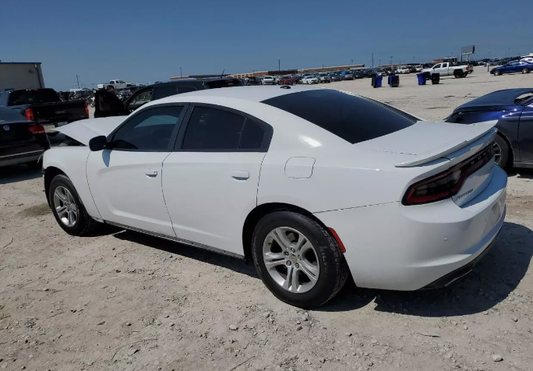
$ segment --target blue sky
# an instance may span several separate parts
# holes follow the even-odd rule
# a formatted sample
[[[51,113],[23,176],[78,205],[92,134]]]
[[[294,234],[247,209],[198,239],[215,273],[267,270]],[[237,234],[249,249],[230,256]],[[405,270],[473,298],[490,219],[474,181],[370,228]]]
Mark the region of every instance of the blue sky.
[[[393,62],[431,61],[435,58],[459,53],[461,45],[476,44],[478,58],[501,56],[522,54],[533,52],[532,29],[529,12],[517,0],[452,1],[417,1],[293,0],[256,1],[252,0],[154,0],[150,1],[130,0],[2,0],[0,4],[0,61],[41,61],[46,85],[60,90],[75,87],[77,73],[81,84],[87,87],[113,78],[142,83],[164,80],[179,74],[182,67],[183,74],[230,73],[277,69],[280,58],[282,69],[360,63],[370,65],[373,51],[375,63],[388,63],[393,55]]]

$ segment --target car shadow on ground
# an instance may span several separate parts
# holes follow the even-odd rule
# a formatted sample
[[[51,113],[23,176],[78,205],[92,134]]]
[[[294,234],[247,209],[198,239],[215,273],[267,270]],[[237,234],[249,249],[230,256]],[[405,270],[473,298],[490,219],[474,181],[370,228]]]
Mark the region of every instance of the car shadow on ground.
[[[42,177],[42,173],[40,169],[32,169],[25,165],[16,165],[12,166],[0,167],[0,184],[7,184],[14,183],[22,181],[34,179]]]
[[[252,263],[246,262],[242,259],[203,249],[151,236],[144,234],[126,230],[122,230],[114,234],[114,237],[123,240],[134,242],[170,253],[207,263],[212,264],[255,278],[259,278]]]
[[[348,311],[360,308],[374,301],[376,310],[401,314],[431,317],[446,316],[457,316],[483,312],[492,308],[498,303],[504,300],[515,289],[527,272],[533,253],[533,231],[521,225],[506,222],[490,251],[479,263],[470,274],[446,288],[412,292],[400,292],[359,289],[350,281],[338,296],[318,310],[329,311]]]
[[[518,177],[516,178],[529,179],[533,179],[533,169],[513,169],[513,170],[508,172],[508,175],[511,176],[515,175]]]

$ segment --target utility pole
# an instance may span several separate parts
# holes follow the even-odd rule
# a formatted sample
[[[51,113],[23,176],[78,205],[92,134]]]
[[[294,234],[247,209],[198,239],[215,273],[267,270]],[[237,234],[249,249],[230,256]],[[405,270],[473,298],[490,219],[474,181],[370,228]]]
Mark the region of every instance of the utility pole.
[[[415,62],[415,56],[413,56],[413,65]]]
[[[182,71],[182,67],[180,67],[180,77],[183,77]]]
[[[281,71],[281,63],[279,58],[278,61],[278,70]]]
[[[77,74],[76,73],[77,85],[78,89],[80,89],[80,87],[79,78]]]
[[[353,65],[353,59],[351,59],[351,65]]]
[[[381,59],[378,59],[378,67],[381,66]]]
[[[371,56],[372,64],[372,68],[374,68],[374,55],[372,52]]]
[[[390,59],[390,64],[392,68],[393,62],[392,64],[393,60],[393,56],[391,56]]]

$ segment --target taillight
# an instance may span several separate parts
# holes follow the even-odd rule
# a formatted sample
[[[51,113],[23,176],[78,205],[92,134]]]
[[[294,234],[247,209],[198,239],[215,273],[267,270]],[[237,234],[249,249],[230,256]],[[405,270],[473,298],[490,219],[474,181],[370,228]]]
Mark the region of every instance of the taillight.
[[[29,108],[25,110],[25,117],[30,121],[34,121],[35,117],[34,116],[33,110],[30,108]]]
[[[410,186],[403,199],[402,204],[407,206],[425,204],[440,201],[451,197],[458,193],[465,181],[470,175],[484,166],[494,157],[493,144],[490,144],[486,149],[458,164],[446,171],[438,174],[427,179],[418,182]]]
[[[89,115],[89,110],[88,105],[85,101],[85,113],[88,117]]]
[[[35,125],[30,125],[29,128],[28,128],[31,133],[35,135],[36,134],[44,134],[45,132],[45,130],[43,126],[39,124],[33,124]]]

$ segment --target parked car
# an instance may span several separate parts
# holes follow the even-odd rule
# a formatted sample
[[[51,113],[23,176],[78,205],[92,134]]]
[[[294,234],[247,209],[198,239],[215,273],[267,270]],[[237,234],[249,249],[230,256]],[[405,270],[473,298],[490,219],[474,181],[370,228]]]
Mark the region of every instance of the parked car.
[[[342,75],[343,73],[343,80],[353,80],[354,78],[354,76],[352,72],[348,70],[349,71],[344,71],[340,74]]]
[[[318,73],[318,76],[320,83],[330,83],[331,81],[330,74],[327,72],[322,72]]]
[[[409,67],[405,66],[401,66],[397,68],[396,71],[397,74],[409,74],[410,72]]]
[[[227,87],[242,86],[244,82],[235,78],[209,78],[205,79],[183,79],[146,86],[133,93],[124,103],[112,92],[101,89],[95,92],[95,111],[94,118],[128,115],[146,103],[172,95],[199,90]]]
[[[415,72],[421,72],[424,68],[424,66],[420,64],[418,65],[416,65],[415,68]]]
[[[48,147],[48,143],[44,127],[39,124],[29,120],[24,116],[17,112],[8,108],[0,107],[0,167],[11,165],[26,164],[31,168],[40,168],[41,164],[39,160],[43,153]]]
[[[306,75],[308,76],[304,76],[301,81],[302,84],[318,84],[320,81],[318,77],[319,76],[313,75]]]
[[[497,76],[508,73],[515,73],[520,72],[523,74],[530,73],[533,69],[533,64],[523,61],[513,61],[504,65],[493,68],[490,73]]]
[[[96,84],[98,89],[113,90],[118,89],[123,89],[131,87],[135,87],[135,84],[124,82],[126,81],[120,80],[111,80],[107,83],[100,84]]]
[[[259,276],[275,296],[291,305],[307,308],[320,306],[336,295],[350,275],[358,287],[398,290],[415,290],[449,284],[468,272],[486,252],[504,223],[507,174],[493,162],[494,123],[467,125],[427,122],[379,102],[334,90],[299,87],[243,87],[176,95],[146,105],[126,118],[91,119],[61,127],[61,131],[79,141],[84,146],[52,148],[44,154],[44,177],[45,193],[57,223],[66,232],[75,236],[87,235],[105,223],[252,260]]]
[[[25,116],[29,121],[33,121],[41,124],[56,127],[78,120],[88,118],[89,114],[88,105],[85,100],[71,101],[63,101],[55,90],[47,88],[38,89],[15,90],[0,92],[0,107],[6,107],[15,111]]]
[[[251,76],[253,77],[246,77],[245,80],[245,85],[250,86],[260,85],[262,84],[261,79],[257,78],[259,77],[255,77]]]
[[[342,81],[342,77],[340,73],[341,72],[334,72],[330,74],[330,77],[331,81]]]
[[[363,70],[351,70],[351,72],[353,76],[354,79],[359,79],[364,77],[364,73]]]
[[[279,82],[279,85],[293,85],[295,84],[293,76],[289,75],[285,75],[287,76],[282,76]]]
[[[498,133],[495,140],[494,149],[497,163],[503,168],[511,166],[518,167],[533,167],[533,122],[533,88],[525,88],[523,89],[509,89],[496,91],[468,102],[455,109],[453,113],[446,119],[447,122],[469,124],[493,120],[497,120]]]
[[[428,78],[435,73],[439,73],[441,77],[444,76],[454,76],[458,78],[466,77],[468,75],[470,67],[469,65],[458,65],[448,62],[444,62],[436,64],[432,67],[427,69],[423,69],[422,72],[427,74]]]
[[[266,75],[268,76],[263,76],[262,83],[264,85],[275,85],[276,83],[276,81],[274,77],[272,76],[270,76]]]

